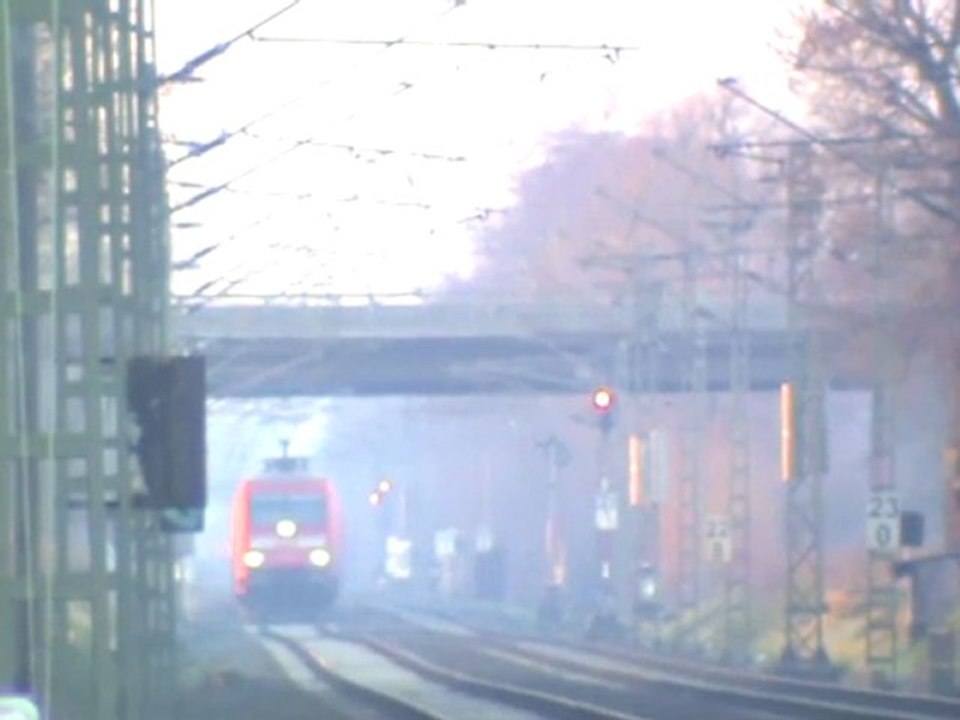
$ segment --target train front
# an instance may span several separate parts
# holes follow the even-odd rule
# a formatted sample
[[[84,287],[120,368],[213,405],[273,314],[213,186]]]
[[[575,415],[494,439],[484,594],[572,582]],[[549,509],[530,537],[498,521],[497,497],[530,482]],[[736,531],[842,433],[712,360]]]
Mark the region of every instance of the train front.
[[[265,478],[245,481],[239,489],[235,503],[234,588],[236,596],[251,609],[261,613],[269,613],[275,610],[312,610],[328,606],[336,599],[339,584],[340,544],[339,509],[332,484],[324,479]]]

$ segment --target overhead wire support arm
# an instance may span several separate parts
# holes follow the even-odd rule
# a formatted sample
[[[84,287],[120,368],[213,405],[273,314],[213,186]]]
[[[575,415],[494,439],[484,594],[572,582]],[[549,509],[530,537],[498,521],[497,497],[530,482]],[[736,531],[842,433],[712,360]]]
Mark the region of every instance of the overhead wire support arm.
[[[696,183],[716,190],[739,205],[750,207],[759,207],[758,203],[745,199],[742,194],[732,189],[726,185],[711,178],[705,174],[697,171],[675,158],[663,147],[655,147],[652,151],[652,155],[658,160],[689,178]]]
[[[253,39],[255,32],[288,12],[300,4],[301,0],[293,0],[282,8],[276,11],[224,42],[219,43],[189,60],[180,69],[169,75],[159,78],[159,85],[161,86],[171,83],[194,82],[198,80],[194,75],[196,70],[222,55],[238,42],[247,38]]]
[[[182,210],[192,207],[205,200],[228,189],[235,183],[259,171],[303,146],[303,142],[298,141],[280,152],[253,166],[224,182],[205,189],[183,202],[173,206],[170,210],[171,215]]]
[[[253,127],[280,114],[303,100],[311,93],[333,84],[335,80],[323,80],[308,91],[286,100],[255,117],[248,120],[235,129],[224,132],[210,141],[186,144],[192,149],[187,154],[170,162],[167,167],[171,168],[183,162],[203,155],[222,146],[239,135],[246,133]],[[262,21],[256,26],[237,36],[230,44],[246,37],[256,41],[255,31],[291,9],[301,1],[297,1]],[[381,53],[405,42],[411,33],[406,33],[381,48]],[[443,18],[461,6],[457,4],[438,14],[435,19]],[[359,65],[355,64],[348,71],[356,70]],[[217,53],[203,62],[210,59],[221,53]]]
[[[738,87],[736,78],[725,78],[717,81],[718,85],[738,98],[767,115],[799,135],[806,143],[823,148],[839,159],[851,165],[872,179],[876,170],[841,149],[842,145],[849,144],[852,140],[846,137],[842,143],[829,138],[823,138],[777,111],[766,106]],[[932,201],[925,193],[909,188],[905,188],[892,184],[890,189],[897,194],[906,197],[938,217],[960,225],[960,215],[949,208]],[[865,137],[864,142],[870,142]]]
[[[225,143],[240,132],[238,130],[233,132],[223,132],[218,136],[212,140],[206,142],[184,143],[176,143],[188,146],[190,151],[183,156],[168,163],[168,168],[175,166],[189,159],[201,156],[225,144]]]

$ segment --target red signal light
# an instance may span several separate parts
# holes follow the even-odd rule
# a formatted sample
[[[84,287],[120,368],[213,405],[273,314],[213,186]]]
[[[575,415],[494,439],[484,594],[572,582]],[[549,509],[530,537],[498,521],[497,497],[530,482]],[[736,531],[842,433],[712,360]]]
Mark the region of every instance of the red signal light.
[[[611,410],[615,401],[615,397],[613,391],[605,386],[594,390],[592,396],[592,402],[593,406],[597,411],[605,413]]]

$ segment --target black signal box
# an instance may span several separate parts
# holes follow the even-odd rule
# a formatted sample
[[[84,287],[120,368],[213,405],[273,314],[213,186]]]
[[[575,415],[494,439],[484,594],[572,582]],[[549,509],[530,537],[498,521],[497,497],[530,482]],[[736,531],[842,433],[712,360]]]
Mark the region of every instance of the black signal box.
[[[148,491],[146,506],[162,510],[188,510],[205,508],[207,500],[206,459],[206,405],[205,360],[201,355],[180,357],[137,357],[130,360],[127,367],[127,400],[140,431],[139,439],[134,447]]]

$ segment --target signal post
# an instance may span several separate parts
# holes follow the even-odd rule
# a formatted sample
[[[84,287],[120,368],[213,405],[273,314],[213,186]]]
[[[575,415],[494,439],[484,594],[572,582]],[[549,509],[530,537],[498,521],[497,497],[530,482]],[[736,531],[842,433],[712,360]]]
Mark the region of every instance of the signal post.
[[[600,387],[593,391],[591,401],[597,416],[597,426],[600,432],[598,444],[598,465],[599,482],[596,500],[595,525],[597,532],[597,554],[599,566],[599,576],[603,585],[609,585],[613,577],[614,551],[614,537],[619,527],[619,510],[617,493],[610,481],[610,436],[613,426],[616,397],[609,387]]]
[[[660,492],[652,481],[657,462],[661,459],[660,436],[653,432],[642,434],[631,434],[628,439],[628,521],[630,525],[630,539],[627,560],[632,582],[628,597],[638,640],[642,645],[658,647],[662,639],[661,613],[662,605],[660,567]]]
[[[618,401],[613,389],[607,386],[600,386],[592,391],[591,403],[599,435],[597,449],[597,471],[598,479],[594,513],[595,543],[595,575],[598,594],[597,612],[594,619],[593,630],[598,633],[619,632],[617,586],[620,574],[617,559],[617,539],[621,524],[620,501],[615,484],[610,481],[610,438],[617,410]]]

